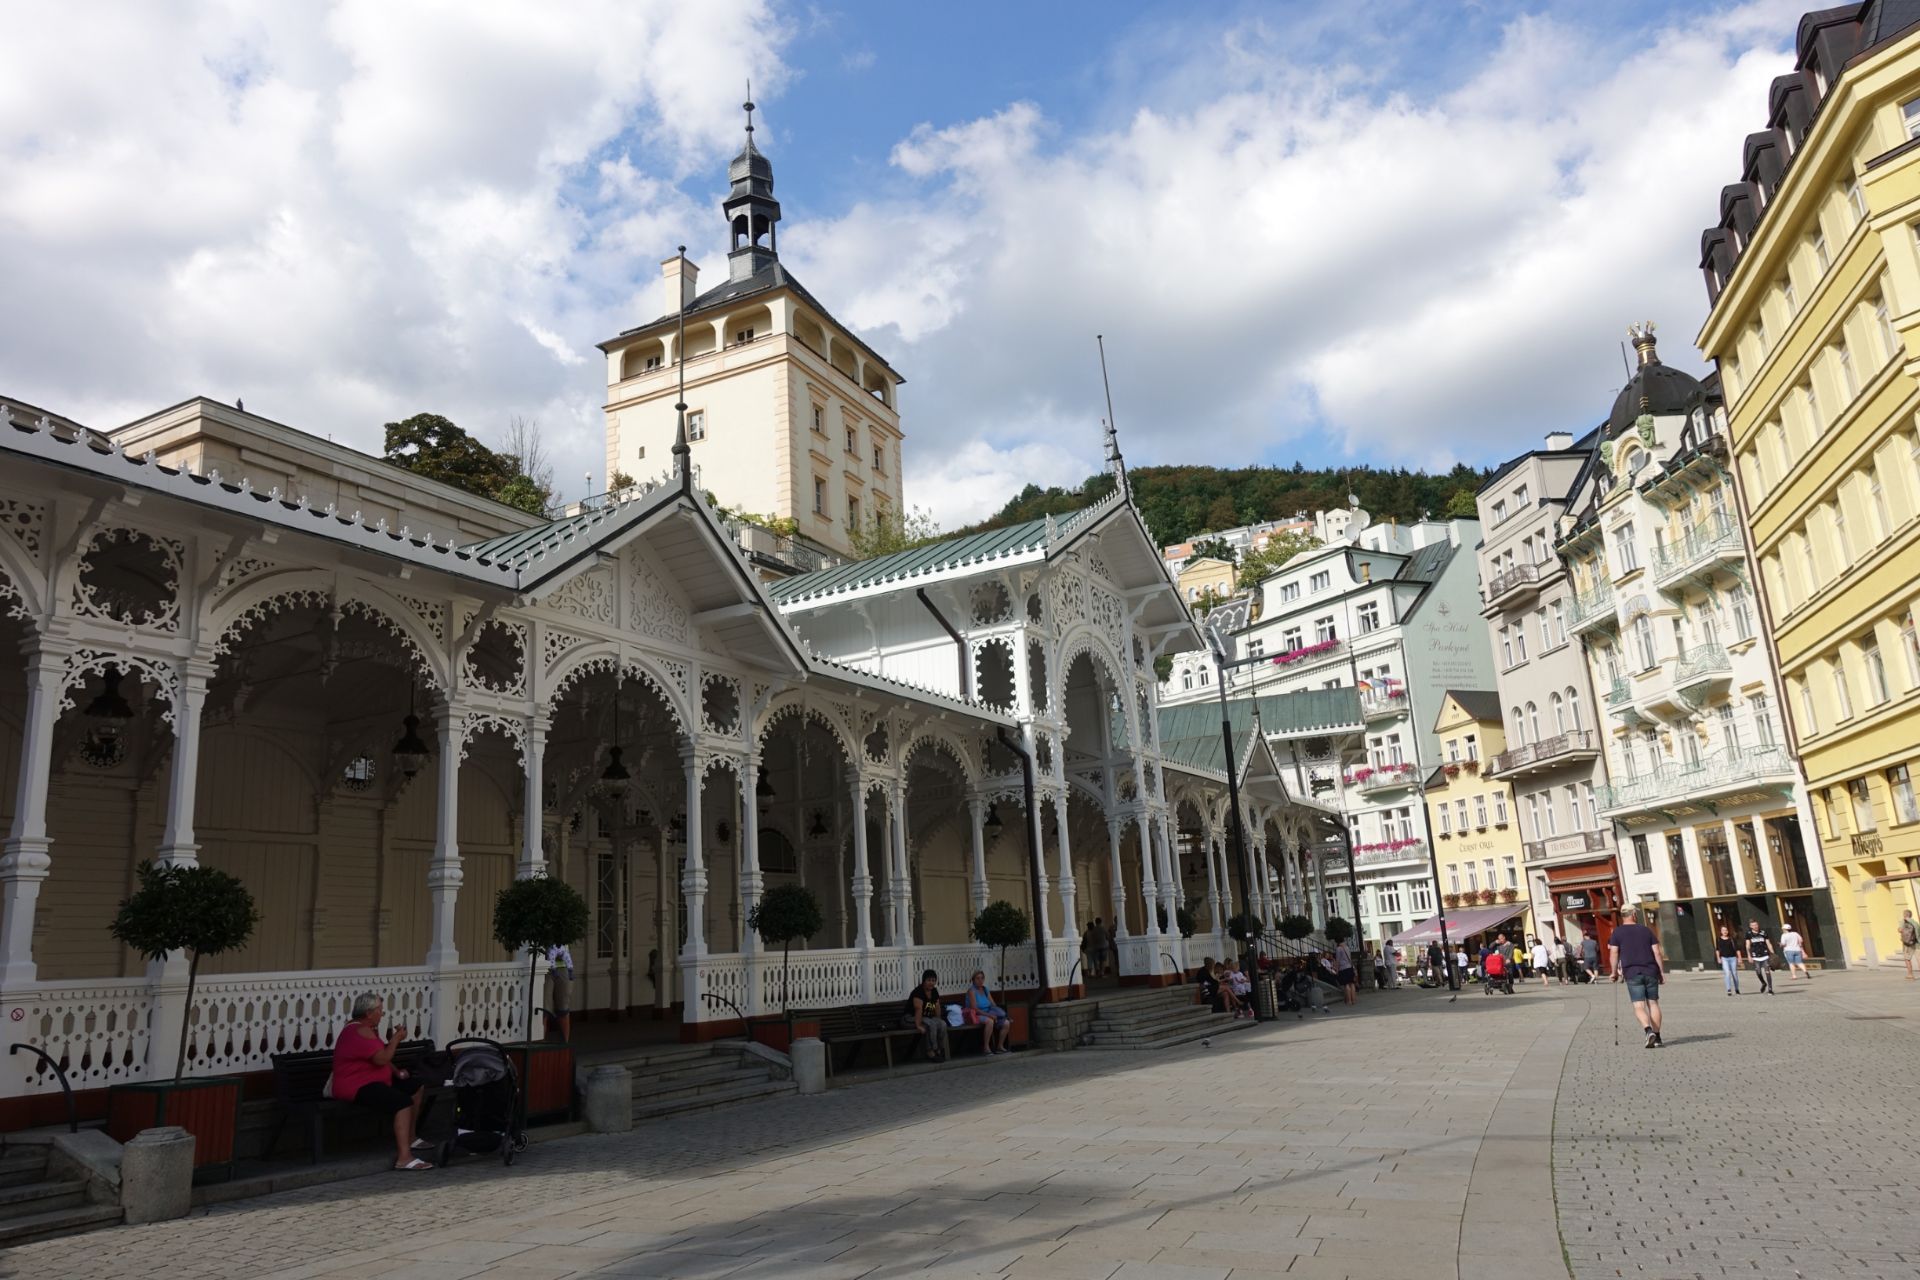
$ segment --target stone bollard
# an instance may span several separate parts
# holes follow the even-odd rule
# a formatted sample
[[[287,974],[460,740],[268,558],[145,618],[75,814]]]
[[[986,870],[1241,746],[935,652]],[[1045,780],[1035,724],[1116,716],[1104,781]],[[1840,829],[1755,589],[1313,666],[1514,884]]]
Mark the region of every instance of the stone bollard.
[[[792,1077],[800,1094],[817,1094],[826,1091],[826,1047],[818,1037],[799,1037],[792,1041],[789,1052],[792,1068]]]
[[[142,1130],[122,1149],[120,1199],[126,1223],[137,1224],[186,1217],[191,1207],[195,1138],[182,1127],[166,1126]]]
[[[583,1115],[590,1132],[601,1133],[630,1131],[633,1125],[633,1106],[631,1073],[627,1068],[615,1065],[599,1065],[587,1072],[583,1094]]]

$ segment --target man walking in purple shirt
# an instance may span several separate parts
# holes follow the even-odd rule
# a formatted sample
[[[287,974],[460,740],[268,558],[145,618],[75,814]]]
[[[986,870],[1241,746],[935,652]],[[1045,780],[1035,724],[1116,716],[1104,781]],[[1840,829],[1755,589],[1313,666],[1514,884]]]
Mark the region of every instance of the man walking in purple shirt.
[[[1614,930],[1609,940],[1609,956],[1613,982],[1626,981],[1634,1013],[1645,1031],[1647,1049],[1662,1048],[1659,988],[1664,970],[1665,958],[1660,942],[1652,930],[1639,922],[1637,907],[1627,906],[1623,912],[1624,923]]]

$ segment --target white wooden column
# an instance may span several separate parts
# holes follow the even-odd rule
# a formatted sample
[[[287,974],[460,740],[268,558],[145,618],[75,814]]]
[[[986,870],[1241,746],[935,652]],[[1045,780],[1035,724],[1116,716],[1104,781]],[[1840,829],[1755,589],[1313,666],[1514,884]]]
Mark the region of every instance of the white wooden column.
[[[744,958],[745,978],[744,1012],[750,1016],[760,1013],[760,982],[759,978],[760,938],[749,923],[762,895],[763,881],[759,856],[759,837],[756,786],[759,773],[759,761],[749,755],[738,769],[739,824],[740,836],[738,890],[740,929],[740,949]],[[804,868],[804,837],[800,845],[800,866]]]
[[[684,857],[680,884],[686,919],[685,937],[680,956],[682,1018],[689,1022],[703,1020],[711,1016],[701,997],[702,976],[699,961],[708,954],[705,921],[708,880],[704,856],[702,799],[706,760],[698,751],[681,752],[686,786]]]
[[[1206,863],[1209,913],[1209,930],[1216,933],[1223,933],[1225,928],[1225,916],[1222,911],[1222,898],[1219,881],[1216,874],[1215,858],[1219,843],[1218,836],[1208,831],[1204,836],[1203,851]]]
[[[515,878],[528,878],[547,873],[547,865],[543,844],[544,806],[543,762],[548,723],[544,718],[534,717],[528,722],[523,757],[524,794],[521,850]]]
[[[36,648],[27,657],[27,700],[11,827],[0,854],[0,992],[11,992],[37,981],[37,968],[31,947],[40,886],[50,872],[51,840],[45,827],[54,735],[65,689],[66,654]]]
[[[191,867],[198,866],[194,827],[194,814],[200,738],[200,721],[213,665],[191,659],[182,665],[171,709],[175,740],[169,771],[166,817],[155,860],[163,865]],[[190,967],[184,952],[173,952],[161,960],[148,962],[147,977],[154,998],[148,1049],[148,1078],[170,1075],[178,1059],[181,1037],[185,1035],[189,1013],[185,1007]]]
[[[973,916],[977,916],[987,906],[989,889],[984,850],[984,821],[987,802],[978,796],[968,800],[971,853],[969,892]]]
[[[1169,913],[1170,922],[1174,910],[1185,906],[1184,879],[1179,865],[1177,848],[1173,840],[1173,832],[1169,815],[1163,811],[1158,817],[1156,823],[1160,836],[1165,871],[1163,881],[1163,894],[1170,900]]]
[[[1143,906],[1143,936],[1156,939],[1161,933],[1157,918],[1159,904],[1151,825],[1148,816],[1143,812],[1138,815],[1134,824],[1138,840],[1141,868],[1140,889]]]
[[[889,787],[892,814],[891,841],[891,869],[889,879],[889,911],[890,944],[905,949],[913,947],[911,890],[906,843],[906,800],[904,783],[896,782]]]
[[[1056,883],[1061,901],[1062,918],[1059,928],[1060,936],[1076,944],[1079,936],[1076,885],[1072,872],[1068,824],[1068,811],[1069,797],[1064,787],[1051,796],[1056,815],[1058,832],[1057,873]]]
[[[1108,819],[1110,854],[1110,896],[1113,915],[1113,933],[1115,938],[1123,938],[1131,936],[1126,923],[1124,875],[1120,847],[1120,826],[1116,821]]]
[[[435,973],[431,1036],[437,1044],[444,1045],[458,1036],[458,952],[455,932],[457,899],[464,878],[458,841],[458,785],[461,760],[465,745],[462,713],[444,706],[436,714],[438,789],[436,799],[436,835],[427,878],[431,907],[431,931],[425,963]]]
[[[852,866],[850,890],[855,927],[854,944],[860,955],[861,1002],[870,1005],[874,997],[874,977],[872,915],[873,882],[869,871],[867,825],[867,789],[864,774],[857,769],[851,783],[852,814]]]

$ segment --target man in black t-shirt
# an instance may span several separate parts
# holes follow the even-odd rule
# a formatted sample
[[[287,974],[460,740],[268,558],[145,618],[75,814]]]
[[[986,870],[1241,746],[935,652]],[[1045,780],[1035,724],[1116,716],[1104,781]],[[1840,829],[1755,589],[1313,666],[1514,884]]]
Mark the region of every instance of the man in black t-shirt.
[[[1664,972],[1665,958],[1661,945],[1651,929],[1640,923],[1637,907],[1629,906],[1623,910],[1624,923],[1614,930],[1609,940],[1609,962],[1614,982],[1626,981],[1635,1014],[1645,1032],[1647,1049],[1662,1047],[1659,987]]]
[[[1757,919],[1749,922],[1749,932],[1744,941],[1747,954],[1763,993],[1775,994],[1770,969],[1773,952],[1772,942]]]

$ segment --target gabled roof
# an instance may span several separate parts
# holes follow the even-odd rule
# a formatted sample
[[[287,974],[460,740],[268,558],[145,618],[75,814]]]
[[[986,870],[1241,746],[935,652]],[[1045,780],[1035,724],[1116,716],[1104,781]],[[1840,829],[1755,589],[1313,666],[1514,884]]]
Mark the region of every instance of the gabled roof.
[[[941,541],[862,561],[856,561],[778,581],[770,588],[775,601],[784,605],[850,593],[871,587],[889,585],[993,562],[1038,557],[1045,553],[1049,521],[1038,519],[998,529]]]
[[[1294,736],[1357,727],[1363,724],[1357,690],[1348,686],[1334,689],[1312,689],[1255,698],[1230,698],[1226,704],[1227,721],[1236,739],[1251,731],[1256,710],[1264,735]],[[1215,700],[1159,708],[1159,727],[1163,753],[1201,768],[1224,771],[1220,708]]]
[[[1466,713],[1477,721],[1497,723],[1502,720],[1498,691],[1446,689],[1443,696],[1453,699]]]

